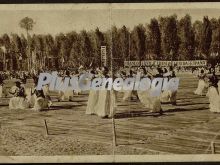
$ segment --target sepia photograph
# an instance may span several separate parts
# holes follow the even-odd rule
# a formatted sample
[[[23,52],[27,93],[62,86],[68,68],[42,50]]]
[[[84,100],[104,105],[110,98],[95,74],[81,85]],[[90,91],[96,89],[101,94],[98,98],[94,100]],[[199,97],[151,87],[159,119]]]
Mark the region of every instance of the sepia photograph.
[[[220,16],[220,2],[209,2],[195,3],[94,3],[44,4],[0,4],[0,150],[0,162],[26,163],[41,162],[129,162],[212,161],[220,161]]]

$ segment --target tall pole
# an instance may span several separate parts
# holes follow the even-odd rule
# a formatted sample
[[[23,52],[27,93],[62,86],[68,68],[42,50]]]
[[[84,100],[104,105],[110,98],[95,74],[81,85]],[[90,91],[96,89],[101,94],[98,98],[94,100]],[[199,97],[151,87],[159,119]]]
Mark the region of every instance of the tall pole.
[[[115,121],[114,116],[115,106],[112,106],[112,111],[113,109],[112,116],[112,134],[113,138],[112,141],[113,139],[112,144],[112,150],[113,148],[112,153],[114,156],[115,152],[115,146],[117,145],[116,142],[116,136],[115,125]],[[114,76],[113,71],[113,60],[112,47],[113,43],[112,38],[112,28],[111,31],[111,45],[110,49],[111,59],[111,74],[112,80]],[[110,13],[109,11],[110,15],[110,28],[111,26],[112,14],[111,7],[110,9]],[[114,94],[113,93],[111,94],[110,92],[111,97],[113,95],[114,97]],[[115,91],[111,91],[113,92]],[[113,98],[109,98],[111,99]]]

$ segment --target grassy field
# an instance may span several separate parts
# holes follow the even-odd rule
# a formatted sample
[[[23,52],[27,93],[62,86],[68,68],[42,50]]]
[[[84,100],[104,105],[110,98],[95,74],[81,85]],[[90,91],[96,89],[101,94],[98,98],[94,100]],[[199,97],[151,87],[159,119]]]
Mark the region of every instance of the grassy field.
[[[122,94],[120,94],[116,115],[115,117],[117,146],[114,149],[116,154],[122,155],[127,154],[207,154],[211,153],[210,143],[214,140],[216,153],[220,153],[220,136],[218,136],[220,129],[220,115],[211,113],[208,107],[208,98],[204,96],[197,96],[192,93],[197,87],[198,80],[190,74],[182,74],[180,77],[180,86],[177,96],[178,98],[176,107],[169,104],[161,105],[165,113],[161,117],[151,113],[137,100],[122,102]],[[53,106],[49,111],[35,112],[29,109],[25,110],[9,110],[6,105],[9,99],[1,99],[0,114],[0,155],[5,155],[26,156],[30,155],[34,156],[63,155],[107,155],[112,154],[113,147],[112,144],[112,119],[102,119],[93,115],[85,115],[86,106],[89,95],[85,94],[74,97],[74,102],[54,102]],[[49,134],[47,136],[44,121],[46,120]]]

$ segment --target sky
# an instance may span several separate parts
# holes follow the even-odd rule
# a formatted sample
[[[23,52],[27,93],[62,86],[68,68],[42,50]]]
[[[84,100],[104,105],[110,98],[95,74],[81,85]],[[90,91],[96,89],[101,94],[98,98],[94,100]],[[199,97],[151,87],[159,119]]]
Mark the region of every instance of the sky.
[[[16,33],[18,34],[25,33],[25,31],[19,27],[19,21],[23,18],[27,16],[33,19],[36,23],[34,26],[32,33],[39,34],[49,34],[55,35],[61,33],[66,33],[72,31],[76,31],[78,32],[82,30],[93,30],[97,27],[102,31],[109,29],[113,25],[120,27],[124,25],[130,29],[131,29],[136,25],[149,23],[151,18],[157,18],[160,16],[167,16],[171,15],[175,13],[179,19],[185,15],[190,14],[193,22],[196,20],[202,20],[204,15],[206,15],[210,18],[216,18],[220,17],[220,3],[212,4],[209,3],[203,4],[194,3],[193,5],[191,4],[167,4],[163,5],[159,4],[137,4],[139,5],[132,4],[112,5],[106,4],[102,6],[97,4],[87,5],[76,5],[78,4],[64,5],[64,6],[56,4],[52,5],[41,5],[37,6],[31,5],[16,5],[10,6],[0,5],[0,35],[7,33]]]

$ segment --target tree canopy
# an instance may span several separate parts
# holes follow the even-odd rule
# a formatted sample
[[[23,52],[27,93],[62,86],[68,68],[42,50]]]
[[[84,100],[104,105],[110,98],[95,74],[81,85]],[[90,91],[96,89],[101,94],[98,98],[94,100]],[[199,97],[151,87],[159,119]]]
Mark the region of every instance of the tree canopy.
[[[30,44],[30,51],[37,53],[37,59],[41,59],[45,57],[50,58],[56,58],[59,65],[63,59],[65,65],[74,66],[84,65],[85,66],[100,66],[100,62],[101,46],[106,46],[108,62],[112,53],[114,64],[116,65],[123,66],[124,60],[145,60],[149,59],[162,60],[183,60],[208,59],[213,53],[217,55],[220,54],[220,19],[204,17],[202,21],[196,20],[192,22],[191,16],[188,14],[181,18],[179,20],[176,14],[157,18],[152,18],[149,23],[136,25],[131,30],[125,26],[120,27],[112,26],[108,31],[102,31],[98,28],[89,31],[83,30],[79,32],[72,31],[65,34],[61,33],[54,36],[50,34],[34,34],[30,35],[28,31],[32,31],[35,23],[32,18],[26,17],[21,20],[19,24],[27,33],[27,38],[22,33],[21,37],[17,34],[5,34],[0,37],[0,45],[5,46],[7,54],[14,54],[14,58],[18,56],[15,54],[21,54],[24,58],[28,57],[28,47]]]

